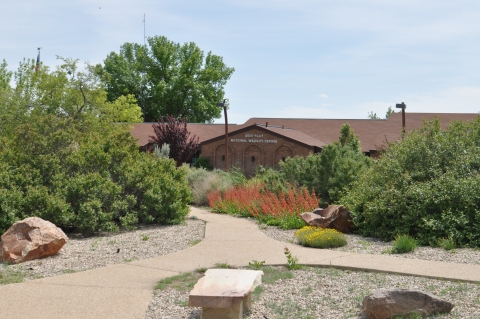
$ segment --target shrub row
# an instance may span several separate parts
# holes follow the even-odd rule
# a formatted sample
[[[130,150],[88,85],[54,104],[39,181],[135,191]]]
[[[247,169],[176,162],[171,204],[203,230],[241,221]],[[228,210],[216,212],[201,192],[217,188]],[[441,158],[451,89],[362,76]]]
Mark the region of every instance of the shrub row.
[[[48,115],[36,116],[35,121],[19,124],[15,129],[17,134],[1,138],[0,149],[0,232],[3,232],[16,221],[31,216],[38,216],[54,223],[65,230],[77,231],[88,234],[98,231],[114,231],[138,223],[151,223],[172,224],[181,222],[188,212],[188,204],[191,197],[186,178],[185,170],[176,168],[173,160],[158,160],[150,154],[139,153],[135,140],[123,129],[112,129],[107,132],[95,131],[83,131],[79,124],[71,120]]]

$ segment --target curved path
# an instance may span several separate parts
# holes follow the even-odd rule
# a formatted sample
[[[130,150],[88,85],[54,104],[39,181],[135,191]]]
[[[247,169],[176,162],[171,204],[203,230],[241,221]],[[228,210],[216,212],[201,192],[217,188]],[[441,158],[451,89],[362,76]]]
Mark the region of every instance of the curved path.
[[[217,263],[227,263],[233,266],[245,266],[253,260],[264,261],[270,265],[287,264],[282,250],[286,245],[295,257],[299,257],[299,263],[306,265],[331,266],[340,268],[392,273],[466,281],[480,282],[480,265],[459,264],[409,259],[382,255],[359,254],[326,250],[305,248],[294,244],[286,244],[270,238],[261,232],[255,224],[247,220],[207,212],[191,207],[191,214],[206,221],[205,237],[202,242],[187,249],[159,257],[75,273],[29,281],[24,283],[0,286],[0,318],[50,318],[110,318],[141,319],[145,318],[148,305],[153,295],[153,288],[160,279],[202,267],[212,267]]]

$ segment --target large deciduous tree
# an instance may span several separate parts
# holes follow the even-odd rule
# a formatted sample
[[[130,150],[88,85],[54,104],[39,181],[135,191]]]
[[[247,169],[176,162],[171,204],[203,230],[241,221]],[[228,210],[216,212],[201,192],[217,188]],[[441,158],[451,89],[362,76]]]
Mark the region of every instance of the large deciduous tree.
[[[195,154],[199,139],[197,136],[190,136],[191,133],[187,130],[187,122],[185,118],[179,120],[173,116],[167,116],[167,122],[161,117],[158,123],[153,125],[155,136],[150,136],[150,142],[158,145],[169,144],[170,152],[169,156],[175,160],[178,166],[179,166],[186,162]]]
[[[193,42],[182,44],[173,42],[162,36],[155,36],[148,39],[148,46],[132,43],[126,43],[121,46],[119,53],[111,52],[104,61],[104,65],[99,70],[103,77],[109,100],[113,101],[122,95],[131,94],[135,96],[143,110],[144,122],[155,122],[162,116],[170,115],[180,118],[186,118],[191,122],[204,123],[220,117],[221,109],[216,106],[216,102],[223,99],[224,93],[224,86],[235,70],[224,65],[222,57],[215,55],[210,52],[205,56],[202,50]]]

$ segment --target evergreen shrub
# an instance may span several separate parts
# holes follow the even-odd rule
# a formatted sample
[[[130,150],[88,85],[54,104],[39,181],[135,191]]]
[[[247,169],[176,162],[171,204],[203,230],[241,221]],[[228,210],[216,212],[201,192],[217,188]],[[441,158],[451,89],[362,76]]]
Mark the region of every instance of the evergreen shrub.
[[[203,168],[207,170],[212,170],[213,168],[208,159],[204,157],[200,156],[199,157],[195,162],[194,167],[197,168]]]
[[[16,126],[17,134],[9,138],[3,137],[0,151],[0,232],[3,232],[16,221],[30,216],[37,216],[47,220],[68,231],[77,231],[88,234],[98,231],[115,231],[138,222],[169,224],[181,223],[187,214],[191,195],[187,183],[185,170],[177,169],[174,160],[156,159],[152,154],[139,152],[135,141],[128,132],[115,129],[108,132],[88,131],[81,132],[80,125],[67,120],[48,115],[35,117],[29,122]]]
[[[451,122],[446,131],[441,129],[439,120],[426,121],[422,128],[407,133],[403,140],[390,144],[383,154],[370,168],[359,175],[341,201],[352,213],[354,222],[360,234],[390,240],[401,234],[407,234],[416,238],[420,245],[436,246],[440,238],[449,238],[458,246],[480,247],[480,234],[478,230],[480,223],[480,119],[469,122]]]

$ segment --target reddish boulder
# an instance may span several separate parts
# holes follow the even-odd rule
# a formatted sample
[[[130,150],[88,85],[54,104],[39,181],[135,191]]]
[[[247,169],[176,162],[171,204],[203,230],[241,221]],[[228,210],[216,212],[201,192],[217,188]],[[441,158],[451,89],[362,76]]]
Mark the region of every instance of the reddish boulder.
[[[302,219],[310,226],[313,226],[325,228],[332,228],[337,230],[343,233],[348,233],[352,232],[353,228],[353,224],[351,220],[351,214],[344,206],[340,205],[330,205],[324,209],[319,208],[314,210],[312,213],[308,212],[301,214]]]
[[[37,217],[30,217],[15,223],[1,236],[0,251],[0,257],[3,262],[13,263],[17,264],[26,261],[45,257],[55,255],[64,245],[69,240],[63,231],[52,223]]]
[[[423,317],[439,313],[448,313],[453,309],[454,304],[440,299],[429,293],[425,293],[421,291],[401,289],[386,289],[376,291],[366,296],[363,301],[363,309],[368,316],[372,319],[384,319],[393,318],[397,316],[407,316],[411,314],[417,314]]]

